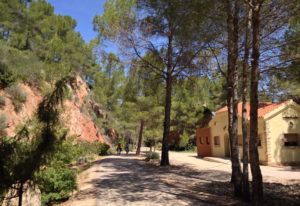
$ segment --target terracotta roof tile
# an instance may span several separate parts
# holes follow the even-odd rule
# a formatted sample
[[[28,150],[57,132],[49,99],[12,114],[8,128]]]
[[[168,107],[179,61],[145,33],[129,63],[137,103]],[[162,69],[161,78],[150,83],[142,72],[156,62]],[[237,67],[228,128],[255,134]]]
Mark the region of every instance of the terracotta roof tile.
[[[288,103],[291,100],[287,100],[287,101],[276,103],[267,102],[263,102],[259,103],[258,110],[258,117],[263,117],[270,112],[278,108],[283,105]],[[224,106],[216,111],[216,114],[223,113],[223,112],[227,112],[227,106]],[[239,102],[238,107],[238,115],[241,116],[242,116],[242,102]],[[247,117],[249,120],[250,116],[250,105],[248,102],[246,106],[247,110]]]

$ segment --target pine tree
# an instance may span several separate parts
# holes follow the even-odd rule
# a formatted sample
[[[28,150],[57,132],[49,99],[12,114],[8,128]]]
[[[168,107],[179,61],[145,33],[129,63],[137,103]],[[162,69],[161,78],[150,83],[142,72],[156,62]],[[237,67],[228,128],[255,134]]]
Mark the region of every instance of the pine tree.
[[[194,61],[205,47],[205,43],[211,39],[213,35],[206,36],[205,30],[209,28],[200,22],[204,22],[204,18],[198,18],[206,15],[209,7],[214,5],[212,3],[199,1],[190,1],[188,2],[180,0],[176,1],[138,1],[110,0],[105,3],[105,10],[103,15],[95,17],[94,22],[96,30],[105,38],[112,39],[116,39],[133,53],[147,66],[146,68],[156,73],[164,78],[165,84],[165,112],[161,164],[162,166],[169,165],[168,146],[168,138],[170,129],[173,82],[180,76],[189,74],[194,68]],[[152,58],[156,59],[155,63],[151,62],[142,54],[152,55]],[[160,43],[153,41],[154,37],[162,40]],[[205,28],[198,28],[202,24]],[[190,72],[185,71],[190,70]]]

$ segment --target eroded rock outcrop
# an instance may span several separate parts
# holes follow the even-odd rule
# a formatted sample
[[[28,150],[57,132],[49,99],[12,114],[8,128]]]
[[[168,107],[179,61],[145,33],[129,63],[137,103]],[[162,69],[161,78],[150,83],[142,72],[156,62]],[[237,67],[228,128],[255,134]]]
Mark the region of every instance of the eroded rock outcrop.
[[[110,143],[108,139],[101,135],[100,131],[94,123],[91,117],[87,114],[81,111],[81,107],[88,102],[88,98],[89,90],[87,86],[83,80],[79,77],[76,78],[78,88],[74,92],[73,96],[64,102],[64,108],[62,116],[62,120],[67,128],[69,129],[69,135],[75,136],[79,139],[84,140],[91,142],[94,141],[98,141]],[[0,95],[5,98],[5,106],[0,108],[0,114],[4,114],[7,119],[7,127],[6,131],[8,136],[15,136],[15,128],[20,124],[31,118],[35,113],[37,109],[38,105],[42,100],[42,94],[36,89],[24,84],[20,84],[21,90],[26,93],[27,99],[23,106],[22,110],[17,113],[14,109],[12,102],[13,97],[12,97],[3,90],[0,90]],[[106,114],[99,108],[95,114],[98,115],[103,116]],[[93,105],[97,105],[95,102]],[[96,107],[92,108],[92,111]]]

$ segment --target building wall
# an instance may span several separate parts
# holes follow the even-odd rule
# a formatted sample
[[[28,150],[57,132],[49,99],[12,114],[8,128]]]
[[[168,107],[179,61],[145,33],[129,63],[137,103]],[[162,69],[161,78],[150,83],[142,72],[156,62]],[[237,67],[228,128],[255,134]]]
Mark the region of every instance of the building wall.
[[[260,137],[261,144],[262,145],[258,146],[259,159],[262,164],[267,164],[267,149],[266,132],[266,128],[265,121],[263,118],[259,118],[258,121],[258,134]],[[242,151],[242,146],[239,146],[239,150],[240,156],[242,159],[242,155],[243,149]],[[240,127],[238,133],[240,135],[242,135],[242,130]],[[250,135],[250,129],[248,125],[248,138]],[[239,125],[242,125],[242,121],[240,117],[239,120]],[[248,124],[249,126],[249,121]]]
[[[300,146],[289,146],[291,147],[284,146],[284,133],[298,133],[298,143],[300,136],[300,111],[299,106],[289,105],[289,106],[280,111],[278,111],[267,118],[266,122],[267,126],[267,135],[269,147],[268,148],[268,164],[283,164],[300,163]],[[288,117],[287,112],[294,113],[294,116]]]
[[[214,116],[209,125],[211,128],[212,149],[212,155],[216,157],[225,157],[225,139],[227,134],[228,126],[227,121],[228,123],[228,116],[226,112],[218,114],[215,116]],[[214,138],[216,136],[218,136],[220,140],[220,145],[215,145]]]
[[[211,138],[211,130],[208,126],[208,128],[197,128],[196,136],[197,138],[196,142],[197,146],[197,152],[199,157],[203,157],[212,156],[211,143],[212,145]]]
[[[211,121],[209,125],[211,127],[212,147],[212,155],[218,157],[229,157],[228,150],[230,151],[228,132],[228,118],[227,111],[223,113],[217,114]],[[258,147],[259,156],[260,158],[260,162],[265,163],[267,162],[267,149],[266,140],[265,123],[264,119],[260,118],[258,122],[258,133],[261,137],[261,146]],[[242,135],[242,120],[240,116],[238,119],[238,135]],[[220,137],[220,145],[215,145],[214,140],[215,135]],[[239,149],[240,157],[242,157],[242,146],[239,146]],[[249,130],[248,133],[249,135]]]

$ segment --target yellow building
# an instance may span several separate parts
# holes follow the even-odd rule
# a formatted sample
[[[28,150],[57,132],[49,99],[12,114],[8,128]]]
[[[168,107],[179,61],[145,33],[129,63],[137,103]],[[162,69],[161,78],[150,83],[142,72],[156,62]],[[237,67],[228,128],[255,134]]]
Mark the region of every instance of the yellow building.
[[[291,100],[279,103],[260,103],[258,111],[258,133],[259,138],[258,143],[259,159],[262,164],[275,165],[285,165],[300,164],[300,106]],[[209,128],[197,128],[197,140],[198,156],[205,156],[201,154],[207,154],[207,149],[211,149],[211,155],[217,157],[230,157],[230,147],[228,133],[228,116],[227,107],[223,107],[216,112],[209,124]],[[242,153],[242,135],[241,118],[242,104],[239,102],[238,109],[238,132],[240,157]],[[249,129],[249,112],[250,108],[247,104],[248,127]]]

